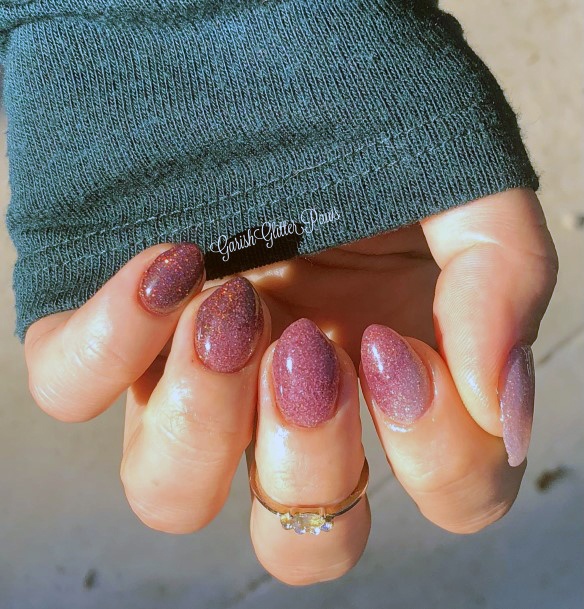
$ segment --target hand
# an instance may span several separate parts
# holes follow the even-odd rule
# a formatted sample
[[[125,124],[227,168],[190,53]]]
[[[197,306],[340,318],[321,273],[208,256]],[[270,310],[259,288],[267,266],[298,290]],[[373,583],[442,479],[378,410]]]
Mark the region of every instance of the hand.
[[[36,322],[28,331],[25,344],[31,391],[40,407],[62,421],[84,421],[100,414],[128,387],[122,478],[133,511],[149,526],[171,532],[193,532],[208,523],[224,504],[238,460],[253,435],[258,375],[265,380],[270,356],[269,343],[297,318],[309,318],[332,338],[349,395],[355,391],[355,367],[359,366],[362,334],[369,324],[381,324],[413,338],[407,342],[424,364],[412,369],[431,371],[434,398],[426,410],[434,414],[404,423],[411,433],[397,433],[391,404],[383,404],[383,381],[369,387],[363,369],[359,375],[384,447],[397,476],[428,518],[442,527],[459,532],[476,531],[506,513],[515,498],[525,466],[523,462],[529,438],[530,414],[517,400],[508,399],[505,427],[501,424],[498,388],[508,355],[516,343],[532,344],[555,283],[558,262],[538,201],[531,191],[513,190],[468,204],[424,220],[421,224],[311,256],[287,261],[245,273],[262,297],[257,301],[243,280],[236,280],[239,327],[215,325],[207,336],[228,330],[233,348],[227,355],[211,344],[206,365],[193,352],[193,330],[199,310],[218,288],[199,293],[203,280],[191,277],[182,287],[183,300],[163,315],[148,312],[136,297],[144,271],[167,246],[156,246],[136,256],[78,311],[55,314]],[[338,576],[353,565],[364,546],[369,525],[366,499],[337,521],[360,519],[344,554],[322,552],[334,562],[297,565],[298,554],[284,552],[277,566],[270,560],[273,544],[263,550],[254,526],[252,533],[259,557],[276,576],[299,584]],[[345,409],[339,401],[330,429],[344,439],[346,458],[342,479],[332,472],[331,495],[315,497],[314,501],[330,502],[356,483],[362,463],[355,397],[347,396]],[[278,455],[284,472],[319,471],[314,459],[330,461],[329,444],[316,440],[324,428],[309,430],[294,426],[300,439]],[[261,434],[265,399],[261,394],[257,450],[258,470],[269,491],[278,494],[260,452],[268,444]],[[318,484],[290,474],[279,488],[296,501],[310,501],[295,492]],[[342,535],[310,538],[309,544],[324,539],[333,546]],[[199,357],[205,348],[205,331],[199,323]],[[418,362],[409,350],[401,350],[403,360]],[[228,372],[210,369],[225,360]],[[303,443],[303,437],[312,437],[313,451]],[[286,543],[299,543],[284,530]],[[439,347],[438,355],[426,345]],[[510,468],[502,434],[509,451]],[[263,323],[258,318],[260,301]],[[249,327],[257,330],[250,339]]]

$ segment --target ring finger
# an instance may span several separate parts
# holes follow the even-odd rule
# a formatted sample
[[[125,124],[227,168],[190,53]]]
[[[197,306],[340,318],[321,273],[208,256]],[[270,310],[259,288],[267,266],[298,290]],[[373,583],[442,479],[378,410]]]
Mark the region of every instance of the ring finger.
[[[442,528],[457,533],[476,532],[500,518],[508,511],[516,498],[525,468],[525,462],[516,468],[509,465],[503,439],[490,434],[479,427],[461,401],[449,371],[439,354],[419,340],[404,338],[388,327],[374,324],[368,327],[363,336],[360,374],[363,392],[379,436],[395,475],[426,517]]]
[[[270,500],[289,506],[331,506],[342,502],[358,487],[364,463],[356,370],[349,356],[326,337],[311,320],[303,318],[293,323],[265,353],[260,372],[258,425],[255,452],[255,466],[260,487]],[[285,519],[287,530],[278,516],[267,509],[254,497],[251,519],[251,537],[258,559],[273,576],[290,585],[303,585],[339,578],[355,565],[365,548],[370,528],[370,514],[366,496],[344,514],[334,517],[331,531],[320,530],[320,519]]]

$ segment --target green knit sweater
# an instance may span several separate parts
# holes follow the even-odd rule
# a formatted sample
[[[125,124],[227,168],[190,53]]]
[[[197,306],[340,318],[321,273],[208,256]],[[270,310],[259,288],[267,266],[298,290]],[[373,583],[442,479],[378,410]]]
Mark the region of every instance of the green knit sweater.
[[[129,259],[144,248],[160,242],[194,241],[204,249],[209,279],[335,246],[414,222],[426,216],[494,192],[521,186],[537,189],[537,179],[521,141],[516,119],[492,75],[467,45],[457,21],[427,0],[0,0],[0,59],[4,67],[4,100],[8,123],[7,138],[11,192],[7,223],[19,256],[14,271],[18,335],[22,340],[29,325],[44,315],[80,306]]]

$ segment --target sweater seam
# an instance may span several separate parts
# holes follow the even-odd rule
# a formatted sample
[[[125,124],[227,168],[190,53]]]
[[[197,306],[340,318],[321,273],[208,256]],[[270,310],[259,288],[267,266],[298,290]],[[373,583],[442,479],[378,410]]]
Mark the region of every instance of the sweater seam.
[[[422,129],[433,125],[439,121],[458,117],[463,118],[474,113],[478,109],[483,108],[483,104],[479,102],[469,104],[464,108],[459,108],[442,114],[438,114],[427,120],[413,125],[407,129],[394,133],[388,132],[382,136],[378,136],[343,154],[338,155],[331,159],[326,159],[316,164],[310,165],[295,169],[286,175],[272,178],[265,182],[260,182],[245,190],[236,190],[220,196],[212,202],[218,205],[238,196],[246,196],[257,193],[263,189],[296,177],[302,173],[344,160],[384,140],[391,144],[399,139],[404,140],[411,134]],[[121,193],[121,196],[133,196],[142,189],[150,190],[154,185],[150,182],[141,182],[138,186],[126,193]],[[176,213],[187,211],[197,212],[209,203],[203,202],[199,204],[184,208]],[[174,176],[174,171],[168,170],[155,182],[155,186]],[[486,121],[493,120],[488,112],[476,113],[482,115]],[[229,139],[229,136],[212,142],[213,145],[218,145]],[[102,192],[112,190],[115,186],[107,186]],[[305,145],[305,139],[295,144],[295,146]],[[99,234],[105,234],[110,228],[102,230]],[[183,169],[188,163],[182,163],[179,168]],[[136,223],[142,223],[146,219],[138,219]],[[152,171],[152,168],[145,168],[145,171]],[[98,198],[98,202],[102,202],[103,198]],[[35,221],[38,222],[39,218],[35,216]],[[45,250],[38,250],[33,253],[41,252]],[[350,142],[349,138],[343,142]],[[273,152],[268,149],[267,154]],[[495,126],[496,121],[492,121]]]
[[[414,155],[405,155],[392,161],[376,165],[365,169],[343,179],[330,182],[326,184],[319,184],[315,189],[308,189],[298,193],[294,193],[284,198],[273,201],[265,201],[246,210],[259,210],[269,205],[273,205],[307,195],[311,195],[341,184],[351,183],[356,179],[372,173],[377,173],[384,169],[389,169],[401,163],[407,159],[415,160],[427,153],[436,151],[457,140],[461,139],[473,131],[467,128],[455,135],[442,141],[438,146],[426,146]],[[60,262],[54,262],[42,267],[28,277],[35,277],[56,266],[62,268],[82,260],[90,260],[104,254],[119,251],[126,249],[125,244],[118,247],[111,247],[85,255]],[[165,239],[176,233],[197,228],[208,221],[204,220],[195,224],[182,226],[162,235]],[[224,216],[211,218],[210,223],[234,217],[242,213],[242,209]],[[61,243],[55,247],[60,247]]]
[[[393,144],[400,138],[403,142],[409,135],[426,127],[433,125],[441,120],[446,120],[457,116],[464,117],[473,113],[481,104],[475,103],[462,110],[458,110],[444,114],[436,115],[431,119],[394,134],[388,133],[374,138],[344,154],[338,155],[331,159],[325,159],[318,163],[309,165],[296,169],[285,175],[255,185],[245,190],[236,190],[220,196],[211,202],[207,201],[173,211],[138,219],[80,235],[63,241],[58,244],[50,244],[26,254],[20,260],[27,260],[50,250],[93,237],[101,236],[114,231],[121,231],[190,212],[197,212],[211,204],[217,205],[239,196],[247,196],[258,193],[268,187],[276,185],[276,188],[281,189],[284,183],[290,180],[308,172],[316,172],[320,169],[355,157],[367,149],[379,144]],[[21,234],[34,234],[46,230],[46,227],[38,229],[23,228]],[[497,130],[498,133],[508,140],[515,139],[506,132]],[[391,162],[398,163],[411,156],[407,154]],[[428,148],[424,148],[419,153],[423,154]]]

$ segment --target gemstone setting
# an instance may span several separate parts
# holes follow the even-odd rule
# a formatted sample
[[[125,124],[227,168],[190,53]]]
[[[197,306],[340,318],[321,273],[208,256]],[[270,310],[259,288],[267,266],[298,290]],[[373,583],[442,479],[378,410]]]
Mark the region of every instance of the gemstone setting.
[[[322,532],[329,532],[333,527],[333,517],[317,513],[303,512],[294,514],[288,513],[280,515],[280,520],[282,527],[286,530],[294,530],[297,534],[302,535],[307,534],[318,535]]]

